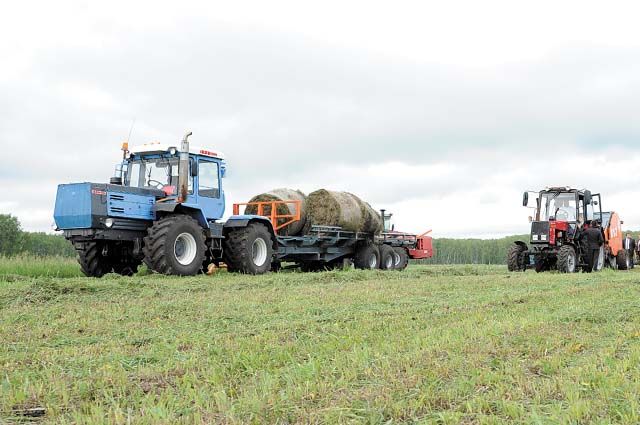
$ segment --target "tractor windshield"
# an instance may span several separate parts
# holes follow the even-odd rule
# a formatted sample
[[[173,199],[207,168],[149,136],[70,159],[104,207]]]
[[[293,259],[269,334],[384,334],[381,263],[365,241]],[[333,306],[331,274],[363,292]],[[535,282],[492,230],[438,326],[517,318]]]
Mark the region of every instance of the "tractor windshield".
[[[176,156],[171,158],[155,158],[151,159],[143,158],[135,160],[130,162],[127,169],[126,185],[132,187],[161,189],[170,194],[176,194],[178,183],[178,165],[179,161]],[[193,178],[191,176],[188,183],[190,193],[192,190]]]
[[[575,222],[576,220],[577,208],[576,197],[575,193],[550,192],[546,192],[541,195],[541,220],[547,221],[551,218],[555,218],[557,220]]]

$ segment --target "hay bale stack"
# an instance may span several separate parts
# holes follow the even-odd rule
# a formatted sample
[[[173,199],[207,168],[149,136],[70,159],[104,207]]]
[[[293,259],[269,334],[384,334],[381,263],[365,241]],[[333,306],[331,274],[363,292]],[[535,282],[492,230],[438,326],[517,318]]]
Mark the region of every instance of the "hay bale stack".
[[[379,215],[370,205],[351,193],[345,192],[338,192],[321,189],[311,193],[307,197],[307,229],[312,225],[339,226],[345,230],[357,232],[364,232],[376,234],[382,230],[382,221]]]
[[[287,235],[292,236],[299,235],[302,231],[306,222],[306,197],[302,191],[285,188],[279,188],[255,196],[248,202],[262,202],[292,200],[301,200],[301,219],[286,226],[277,232],[281,235]],[[291,214],[292,215],[296,213],[294,204],[280,204],[277,208],[277,213],[283,215]],[[245,210],[245,214],[257,214],[258,210],[258,206],[249,205]],[[264,205],[264,215],[271,215],[271,205]],[[291,219],[278,219],[278,225],[282,224]]]

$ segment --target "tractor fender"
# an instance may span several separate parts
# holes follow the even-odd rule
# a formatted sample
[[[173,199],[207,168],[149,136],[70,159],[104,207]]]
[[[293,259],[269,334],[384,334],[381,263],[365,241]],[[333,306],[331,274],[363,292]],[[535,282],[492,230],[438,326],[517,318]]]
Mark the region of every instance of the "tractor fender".
[[[514,241],[513,243],[525,249],[523,250],[528,250],[528,247],[525,242],[521,241]]]
[[[153,209],[157,219],[161,216],[176,214],[185,214],[190,216],[196,220],[204,229],[209,228],[209,225],[205,217],[203,212],[199,208],[195,208],[171,202],[172,203],[156,203]]]
[[[255,215],[234,215],[229,217],[227,221],[225,222],[223,230],[224,234],[234,229],[243,228],[247,226],[252,223],[259,223],[265,225],[269,231],[271,233],[274,247],[274,250],[277,246],[276,237],[271,221],[267,218],[263,216]]]

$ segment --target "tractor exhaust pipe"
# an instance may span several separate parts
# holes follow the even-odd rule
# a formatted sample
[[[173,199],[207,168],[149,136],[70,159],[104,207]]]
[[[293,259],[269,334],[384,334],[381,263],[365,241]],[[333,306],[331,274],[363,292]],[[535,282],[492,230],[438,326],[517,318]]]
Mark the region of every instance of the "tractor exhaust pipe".
[[[188,194],[188,187],[189,165],[189,144],[188,139],[192,134],[192,132],[187,132],[184,136],[182,140],[179,158],[179,165],[178,190],[178,194],[177,203],[183,203],[187,200]]]

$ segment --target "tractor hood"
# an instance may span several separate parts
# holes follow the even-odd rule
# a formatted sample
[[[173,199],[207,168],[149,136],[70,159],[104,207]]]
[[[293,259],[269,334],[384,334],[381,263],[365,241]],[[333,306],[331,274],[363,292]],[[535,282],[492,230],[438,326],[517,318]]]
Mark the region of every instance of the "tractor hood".
[[[99,183],[85,183],[62,184],[58,186],[54,212],[54,218],[57,228],[61,230],[74,229],[105,228],[105,219],[109,217],[115,218],[114,228],[121,221],[152,221],[155,217],[153,206],[158,198],[166,196],[163,191],[155,189],[130,187],[118,185]]]

